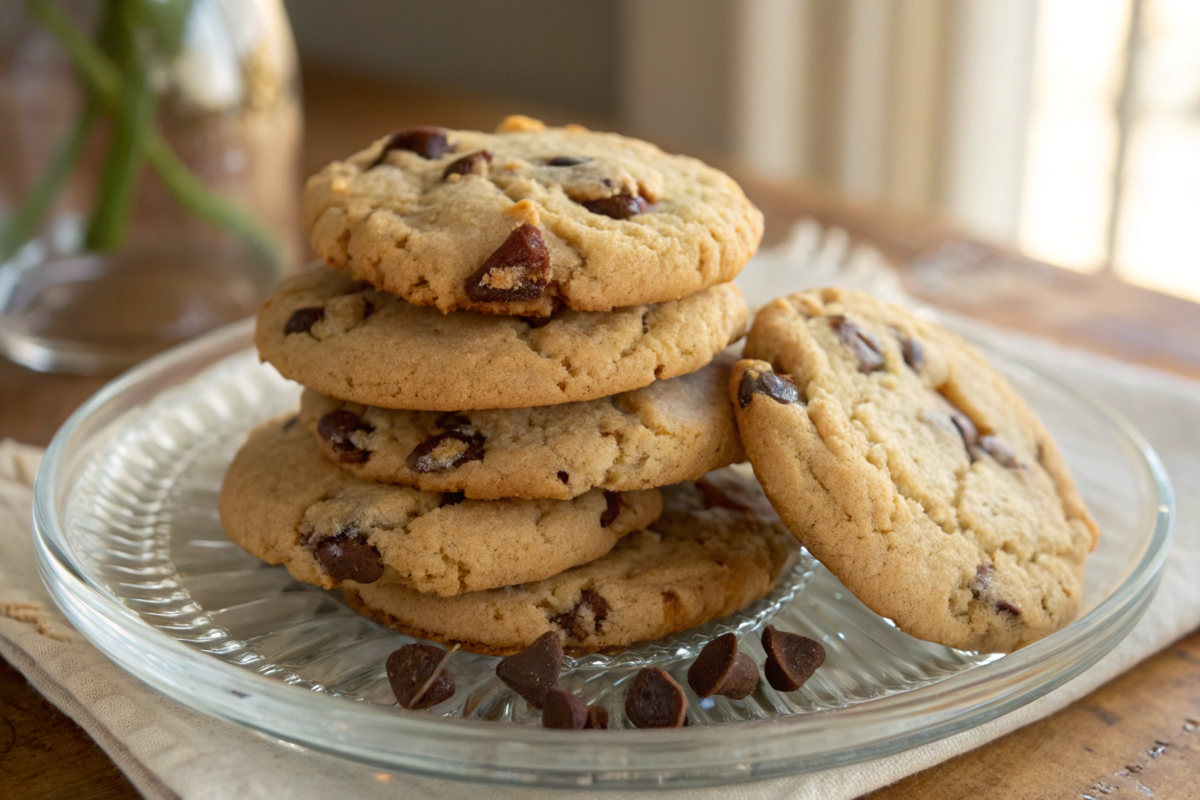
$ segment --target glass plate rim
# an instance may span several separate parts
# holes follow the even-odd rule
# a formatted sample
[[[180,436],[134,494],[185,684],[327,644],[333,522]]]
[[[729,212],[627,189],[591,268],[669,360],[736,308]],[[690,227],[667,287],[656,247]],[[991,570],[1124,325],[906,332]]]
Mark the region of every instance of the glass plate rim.
[[[394,709],[315,696],[210,657],[154,629],[91,580],[70,547],[57,517],[58,473],[90,449],[75,438],[88,421],[121,399],[142,403],[154,395],[144,389],[152,379],[186,378],[252,344],[253,318],[233,324],[155,357],[112,381],[78,409],[56,434],[38,471],[34,495],[34,537],[39,570],[56,601],[84,636],[128,671],[184,705],[287,741],[374,765],[454,778],[526,783],[535,775],[559,786],[695,786],[751,780],[861,761],[916,746],[982,724],[1045,694],[1079,674],[1121,641],[1149,605],[1168,556],[1175,511],[1173,492],[1162,461],[1134,426],[1107,403],[1081,392],[1023,358],[975,341],[989,356],[1018,365],[1095,411],[1138,459],[1157,498],[1151,532],[1139,561],[1115,590],[1068,627],[1021,650],[924,687],[838,709],[811,712],[783,719],[735,723],[738,743],[705,769],[696,769],[695,751],[728,734],[727,726],[664,731],[642,730],[579,732],[565,741],[561,734],[535,727],[505,727],[502,739],[492,723],[401,713]],[[440,759],[428,754],[367,746],[345,728],[365,723],[411,744],[430,738],[466,753],[473,744],[487,747],[488,760]],[[804,740],[827,739],[836,732],[858,733],[853,747],[796,748]],[[182,684],[153,667],[160,660],[191,671]],[[557,750],[569,763],[546,764],[545,748]],[[133,658],[115,642],[136,642],[141,658]],[[221,689],[207,698],[193,690],[199,686]],[[609,758],[588,757],[596,752],[620,751]]]

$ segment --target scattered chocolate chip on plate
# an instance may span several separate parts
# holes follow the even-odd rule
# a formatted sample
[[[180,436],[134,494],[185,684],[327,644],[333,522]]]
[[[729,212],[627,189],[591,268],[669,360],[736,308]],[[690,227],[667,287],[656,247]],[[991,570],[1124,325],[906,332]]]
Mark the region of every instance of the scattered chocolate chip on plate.
[[[496,667],[496,673],[499,678],[534,707],[541,710],[548,691],[557,681],[562,667],[563,653],[561,638],[554,631],[548,631],[523,650],[500,661]]]

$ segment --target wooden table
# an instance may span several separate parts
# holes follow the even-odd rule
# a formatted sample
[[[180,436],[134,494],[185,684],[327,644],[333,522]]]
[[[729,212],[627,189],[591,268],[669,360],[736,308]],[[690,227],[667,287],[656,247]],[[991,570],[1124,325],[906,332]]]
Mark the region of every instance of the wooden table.
[[[1200,305],[1126,285],[1106,276],[1089,276],[1058,269],[970,239],[947,224],[928,217],[868,206],[816,188],[770,181],[725,163],[767,215],[767,244],[781,240],[794,221],[807,217],[844,228],[856,239],[876,246],[898,266],[910,291],[923,298],[981,319],[1200,379]],[[1193,796],[1200,773],[1198,721],[1200,717],[1200,633],[1195,633],[1064,710],[979,749],[874,793],[872,799],[997,796],[1025,797],[1147,796],[1140,786],[1160,797]],[[307,114],[306,174],[377,136],[415,124],[434,123],[452,127],[489,129],[512,108],[557,123],[571,121],[554,111],[372,81],[322,70],[305,73]],[[14,669],[0,661],[0,797],[133,797],[135,791],[84,732],[31,689]],[[70,411],[103,384],[97,379],[39,375],[0,360],[0,434],[43,446]]]

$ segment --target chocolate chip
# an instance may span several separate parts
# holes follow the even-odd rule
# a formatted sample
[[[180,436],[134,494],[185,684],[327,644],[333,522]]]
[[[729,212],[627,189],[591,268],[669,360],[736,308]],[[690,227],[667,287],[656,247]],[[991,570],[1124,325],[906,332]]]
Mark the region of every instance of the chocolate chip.
[[[958,431],[968,452],[972,457],[972,461],[976,457],[974,451],[976,447],[978,439],[978,432],[976,427],[970,418],[957,409],[953,409],[950,414],[950,419],[952,423]]]
[[[566,632],[576,641],[583,641],[591,633],[598,633],[610,610],[608,603],[599,593],[592,589],[582,589],[580,598],[570,610],[550,617],[550,622]],[[591,630],[589,630],[585,611],[591,613]]]
[[[393,692],[402,707],[408,709],[424,709],[439,704],[453,695],[456,689],[453,677],[442,668],[447,655],[445,650],[432,645],[414,643],[406,645],[395,651],[387,658],[386,673]]]
[[[825,650],[820,643],[806,637],[796,634],[779,631],[772,626],[767,626],[762,634],[762,643],[767,655],[765,666],[765,673],[769,684],[778,691],[788,692],[797,691],[825,661]]]
[[[607,729],[609,726],[609,715],[607,710],[599,705],[588,705],[587,712],[587,719],[585,725],[585,729]]]
[[[563,655],[561,639],[556,632],[548,631],[523,650],[500,661],[496,667],[496,673],[499,678],[534,707],[541,710],[548,690],[557,682],[561,670]]]
[[[843,315],[833,315],[828,317],[829,324],[837,334],[840,340],[850,348],[857,358],[859,371],[866,374],[883,369],[886,363],[882,351],[882,346],[875,334],[862,328],[849,320]]]
[[[613,523],[619,515],[623,504],[622,495],[618,492],[614,492],[605,490],[604,495],[606,503],[606,507],[600,518],[601,527],[607,527]]]
[[[568,167],[586,163],[592,160],[590,157],[582,156],[557,156],[545,162],[547,166],[558,167]]]
[[[448,471],[468,462],[483,459],[485,440],[484,435],[461,429],[454,429],[430,437],[416,446],[406,458],[409,468],[419,473],[426,473]]]
[[[589,715],[589,707],[574,694],[558,687],[552,687],[546,692],[542,707],[542,724],[544,728],[563,729],[582,729],[586,726]]]
[[[321,540],[316,547],[316,555],[331,577],[340,581],[350,580],[360,583],[371,583],[377,581],[383,574],[384,568],[379,551],[367,542],[365,535],[341,532],[340,534]]]
[[[467,279],[465,287],[468,297],[475,302],[502,302],[534,299],[542,294],[549,282],[551,269],[549,252],[539,230],[532,225],[523,224],[512,232],[501,246]]]
[[[1005,440],[993,433],[979,437],[978,442],[978,447],[1004,467],[1011,469],[1019,469],[1023,467],[1014,450]]]
[[[994,572],[994,568],[993,564],[985,562],[977,566],[975,579],[974,579],[971,591],[974,598],[979,599],[983,593],[987,592],[991,586]]]
[[[622,220],[644,213],[649,206],[643,197],[624,194],[619,194],[605,198],[594,200],[585,201],[581,203],[588,211],[615,219]]]
[[[378,157],[366,169],[372,169],[384,162],[388,153],[394,150],[405,150],[413,152],[427,159],[435,159],[454,149],[447,140],[447,129],[431,126],[419,126],[394,134],[388,139]]]
[[[905,362],[913,371],[919,372],[924,364],[925,360],[924,356],[923,347],[919,339],[902,334],[898,334],[898,338],[900,342],[902,354]]]
[[[557,472],[557,477],[559,481],[565,485],[569,483],[570,476],[568,472],[561,470]]]
[[[485,163],[490,164],[494,158],[488,150],[482,150],[462,157],[452,162],[443,172],[443,180],[453,174],[465,175],[485,171],[485,168],[477,169],[480,165]]]
[[[359,447],[352,439],[352,434],[356,432],[368,433],[375,430],[357,415],[342,408],[323,415],[318,422],[317,429],[320,436],[327,441],[341,463],[365,463],[371,455],[370,451]]]
[[[754,691],[759,681],[759,669],[749,656],[739,653],[737,639],[733,633],[726,633],[706,645],[688,671],[687,678],[689,684],[699,697],[708,697],[714,694],[725,696],[735,700],[743,699]]]
[[[1007,613],[1015,616],[1019,616],[1021,612],[1017,607],[1005,601],[998,601],[996,604],[997,611]]]
[[[684,691],[668,673],[660,668],[646,667],[639,671],[632,682],[625,700],[625,712],[631,723],[640,728],[675,728],[684,726],[687,715],[688,702]]]
[[[760,372],[756,370],[747,369],[744,373],[738,388],[738,401],[741,408],[745,408],[750,402],[754,394],[761,393],[782,404],[791,404],[800,401],[799,391],[794,382],[788,376],[781,376],[769,370]]]
[[[437,423],[437,427],[444,431],[454,430],[465,431],[472,431],[472,424],[469,419],[457,412],[449,412],[441,416]]]
[[[314,325],[324,319],[324,307],[310,307],[296,310],[289,317],[285,325],[284,331],[285,335],[300,333],[308,333]]]

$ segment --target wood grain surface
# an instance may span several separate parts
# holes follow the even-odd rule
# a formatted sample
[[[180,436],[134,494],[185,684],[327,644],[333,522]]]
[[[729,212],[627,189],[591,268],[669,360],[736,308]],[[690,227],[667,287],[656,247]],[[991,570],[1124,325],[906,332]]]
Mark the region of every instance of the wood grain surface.
[[[767,217],[767,244],[781,240],[795,221],[808,217],[846,229],[855,239],[875,246],[899,266],[908,289],[924,299],[993,323],[1193,377],[1200,377],[1200,305],[1123,284],[1109,277],[1085,275],[1059,269],[974,240],[940,220],[854,202],[818,187],[774,181],[722,163],[744,186]],[[1083,798],[1199,796],[1200,636],[1197,632],[1057,714],[871,795],[873,799],[1011,797]],[[554,110],[388,83],[312,68],[305,73],[307,138],[304,154],[305,174],[381,135],[418,123],[489,129],[506,113],[523,112],[556,123],[576,121],[599,127],[597,120],[570,120]],[[13,668],[0,661],[0,797],[136,797],[134,789],[82,730],[33,691]],[[103,383],[100,379],[40,375],[0,360],[0,434],[43,446],[69,413]]]

